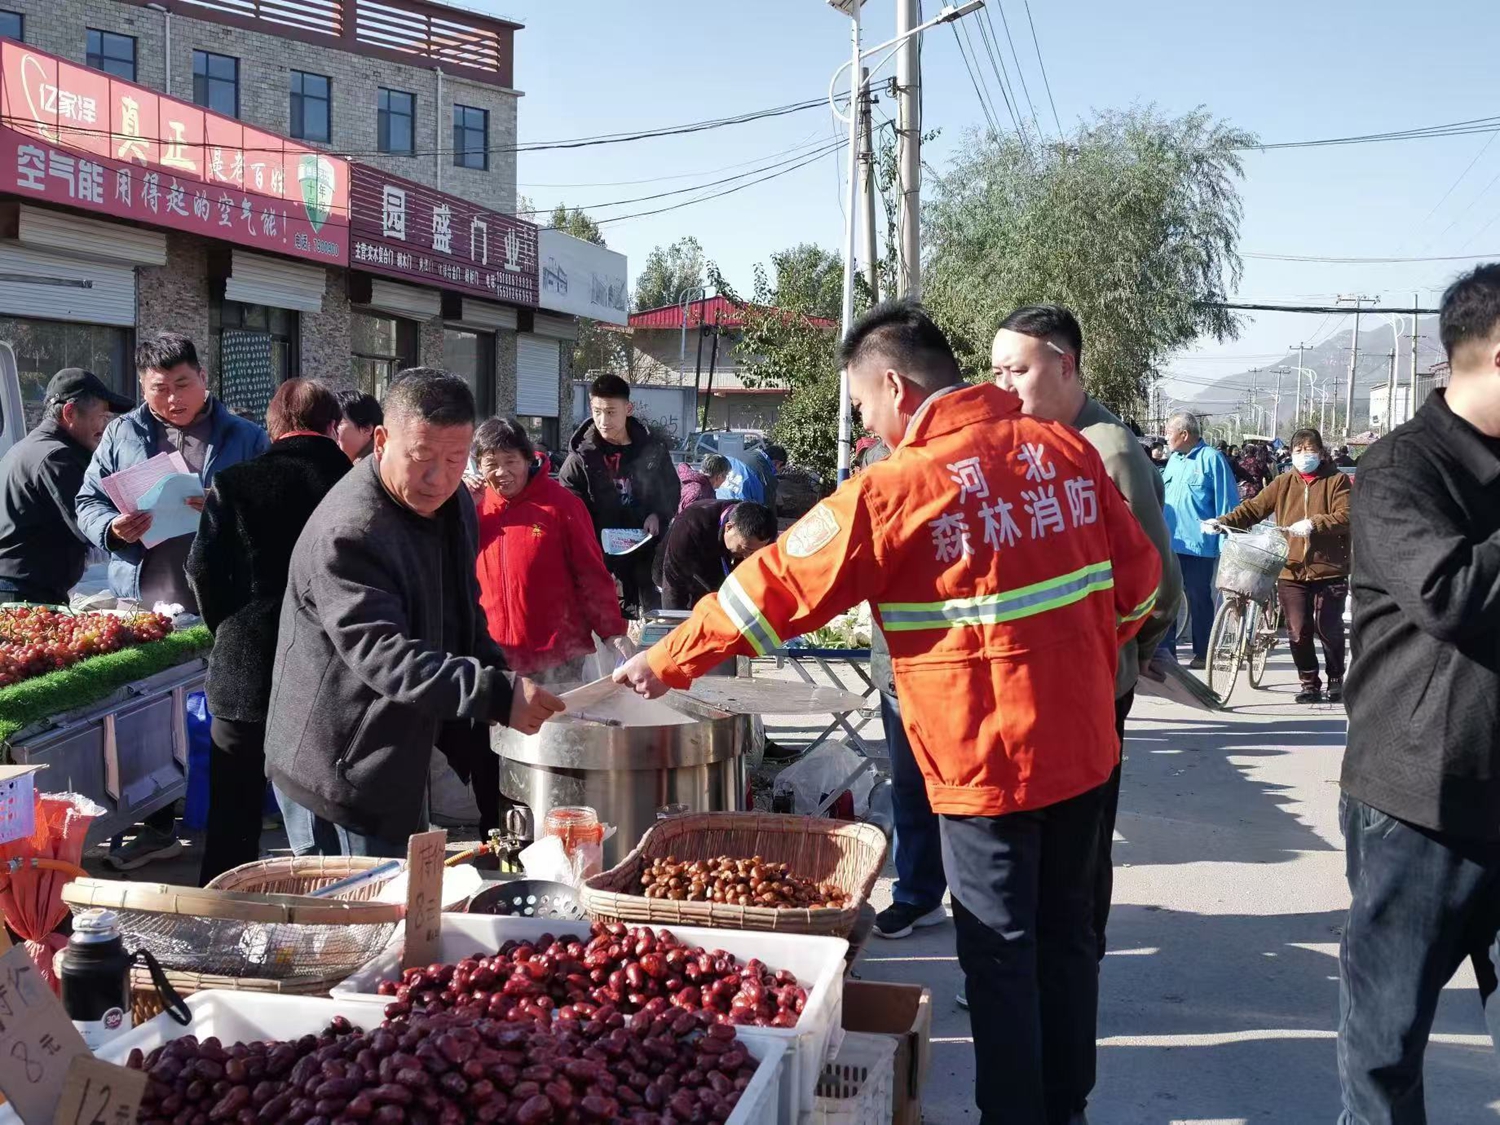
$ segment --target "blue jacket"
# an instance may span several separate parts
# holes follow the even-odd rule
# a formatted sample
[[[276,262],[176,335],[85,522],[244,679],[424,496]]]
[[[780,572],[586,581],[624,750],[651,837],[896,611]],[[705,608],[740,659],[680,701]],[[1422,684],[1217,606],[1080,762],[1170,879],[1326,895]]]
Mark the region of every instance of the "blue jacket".
[[[1173,453],[1164,470],[1165,512],[1174,551],[1179,554],[1213,558],[1220,554],[1220,536],[1204,534],[1200,526],[1202,521],[1220,517],[1232,510],[1240,501],[1237,485],[1230,465],[1225,455],[1201,442],[1187,453]]]
[[[742,460],[734,457],[728,457],[730,468],[729,475],[715,493],[718,499],[750,501],[765,504],[765,484],[761,477]]]
[[[117,598],[139,599],[139,573],[147,551],[139,544],[110,545],[109,526],[121,514],[101,485],[101,478],[149,459],[160,452],[157,427],[145,403],[110,422],[87,470],[76,502],[78,526],[85,537],[111,554],[108,570],[109,585]],[[215,398],[210,400],[212,423],[209,447],[200,480],[207,489],[218,471],[261,454],[270,446],[269,437],[262,428],[237,416]]]

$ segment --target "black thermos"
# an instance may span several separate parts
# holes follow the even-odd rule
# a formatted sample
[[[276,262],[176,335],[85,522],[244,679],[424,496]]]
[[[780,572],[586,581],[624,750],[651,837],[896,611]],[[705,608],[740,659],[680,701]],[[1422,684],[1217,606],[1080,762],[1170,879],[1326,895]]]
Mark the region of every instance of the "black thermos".
[[[133,958],[126,952],[120,935],[117,916],[113,911],[95,908],[74,916],[72,936],[57,960],[63,1006],[91,1051],[96,1051],[113,1038],[131,1029],[130,969]]]

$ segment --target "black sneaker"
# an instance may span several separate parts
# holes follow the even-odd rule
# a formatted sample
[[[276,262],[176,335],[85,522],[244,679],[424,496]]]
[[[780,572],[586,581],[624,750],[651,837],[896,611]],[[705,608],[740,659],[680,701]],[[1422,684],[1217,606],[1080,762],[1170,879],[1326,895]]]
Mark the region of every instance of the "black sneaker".
[[[947,920],[947,915],[941,905],[927,912],[906,904],[896,903],[877,915],[874,930],[875,936],[892,940],[908,937],[914,929],[939,925]]]
[[[1323,692],[1318,688],[1304,688],[1295,698],[1294,702],[1301,704],[1316,704],[1323,701]]]
[[[1342,680],[1330,680],[1328,686],[1326,694],[1326,700],[1330,703],[1337,703],[1341,701],[1342,697]]]

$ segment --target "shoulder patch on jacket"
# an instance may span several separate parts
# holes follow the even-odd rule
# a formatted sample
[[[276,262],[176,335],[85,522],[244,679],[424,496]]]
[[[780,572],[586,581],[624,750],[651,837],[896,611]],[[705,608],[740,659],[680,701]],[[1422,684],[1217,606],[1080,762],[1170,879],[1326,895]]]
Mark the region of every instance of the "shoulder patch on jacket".
[[[788,533],[785,548],[785,553],[794,558],[809,557],[830,543],[837,535],[840,529],[834,513],[823,503],[819,503],[804,516]]]

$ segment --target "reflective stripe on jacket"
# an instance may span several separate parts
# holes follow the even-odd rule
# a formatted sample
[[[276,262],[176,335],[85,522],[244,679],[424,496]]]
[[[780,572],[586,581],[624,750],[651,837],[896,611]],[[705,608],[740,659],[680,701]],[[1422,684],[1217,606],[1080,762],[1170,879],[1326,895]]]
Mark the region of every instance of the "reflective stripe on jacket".
[[[689,620],[649,651],[651,668],[668,684],[684,686],[731,654],[769,653],[789,637],[812,631],[860,600],[871,600],[889,646],[903,718],[935,811],[956,815],[997,815],[1056,803],[1104,783],[1118,759],[1113,706],[1118,645],[1137,631],[1154,603],[1161,563],[1088,441],[1068,426],[1022,416],[1017,396],[991,384],[935,396],[919,411],[900,447],[818,505],[780,539],[736,568],[716,596],[702,598]]]

